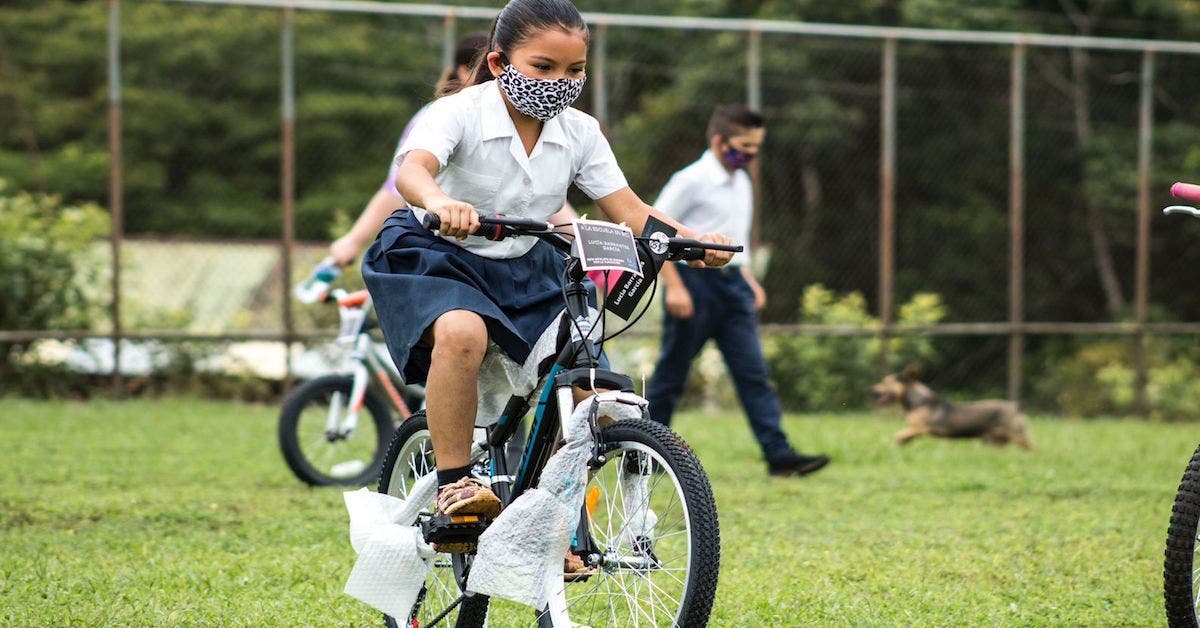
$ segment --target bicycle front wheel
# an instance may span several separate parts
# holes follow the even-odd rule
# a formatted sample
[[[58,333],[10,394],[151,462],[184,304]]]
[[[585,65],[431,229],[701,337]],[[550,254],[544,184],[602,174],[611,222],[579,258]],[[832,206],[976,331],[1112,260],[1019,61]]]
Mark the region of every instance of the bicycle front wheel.
[[[327,375],[308,381],[296,388],[285,401],[279,418],[278,437],[282,453],[288,466],[299,479],[313,486],[363,486],[374,482],[380,472],[387,443],[393,431],[389,407],[373,390],[367,389],[356,427],[350,431],[345,423],[354,379],[348,375]],[[336,429],[327,430],[332,415]]]
[[[396,618],[385,616],[385,623],[388,627],[441,625],[459,628],[478,628],[484,625],[488,608],[488,596],[477,595],[461,598],[469,557],[465,555],[438,553],[433,561],[433,566],[416,601],[411,616],[398,622]],[[377,491],[407,500],[415,482],[425,474],[437,470],[425,410],[415,413],[400,425],[393,437],[384,460]],[[431,499],[422,515],[433,515],[435,507]]]
[[[1197,559],[1200,554],[1200,484],[1200,446],[1193,456],[1181,481],[1173,507],[1166,545],[1164,567],[1164,594],[1168,623],[1171,628],[1195,628],[1198,624],[1198,610],[1200,606],[1200,575],[1197,571]]]
[[[601,430],[607,462],[592,473],[585,496],[589,532],[599,552],[587,562],[595,564],[596,573],[588,578],[563,585],[571,621],[596,628],[603,626],[704,626],[709,619],[716,589],[720,558],[718,517],[711,488],[698,459],[682,439],[660,423],[644,420],[619,421]]]

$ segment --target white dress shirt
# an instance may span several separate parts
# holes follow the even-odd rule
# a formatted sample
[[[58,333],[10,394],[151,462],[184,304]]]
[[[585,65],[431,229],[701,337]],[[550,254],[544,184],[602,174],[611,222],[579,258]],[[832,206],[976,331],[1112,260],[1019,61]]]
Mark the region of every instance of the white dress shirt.
[[[672,175],[653,206],[699,233],[721,233],[730,237],[734,243],[745,247],[743,252],[734,254],[729,266],[748,266],[750,258],[750,243],[753,208],[753,193],[750,178],[744,170],[739,169],[731,173],[723,166],[715,155],[709,149],[696,161]]]
[[[434,181],[451,198],[473,205],[480,215],[505,214],[545,220],[563,207],[569,185],[573,183],[593,199],[599,199],[628,186],[596,119],[571,107],[543,124],[541,134],[531,153],[527,155],[498,87],[494,80],[433,101],[394,158],[399,163],[408,152],[419,148],[435,155],[441,167]],[[493,258],[513,258],[524,254],[537,242],[532,238],[510,238],[497,243],[473,236],[464,241],[450,240],[478,255]]]
[[[733,243],[744,246],[743,252],[734,253],[729,265],[739,267],[750,265],[750,228],[754,213],[754,192],[750,184],[750,175],[741,169],[730,174],[712,152],[707,149],[700,158],[673,175],[659,194],[659,199],[654,204],[655,208],[699,233],[722,233],[733,239]]]

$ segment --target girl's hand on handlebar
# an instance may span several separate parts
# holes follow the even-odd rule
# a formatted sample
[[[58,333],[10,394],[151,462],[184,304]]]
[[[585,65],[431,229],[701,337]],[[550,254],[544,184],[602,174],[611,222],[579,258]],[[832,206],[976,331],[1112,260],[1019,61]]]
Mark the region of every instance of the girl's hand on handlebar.
[[[704,260],[689,261],[688,264],[694,268],[717,267],[724,266],[731,260],[733,253],[728,251],[710,250],[706,250]],[[733,245],[732,239],[720,233],[707,233],[696,238],[702,242],[727,245]]]
[[[447,197],[428,203],[426,210],[438,216],[441,222],[439,230],[442,235],[454,237],[461,241],[478,229],[480,224],[477,212],[471,204]]]

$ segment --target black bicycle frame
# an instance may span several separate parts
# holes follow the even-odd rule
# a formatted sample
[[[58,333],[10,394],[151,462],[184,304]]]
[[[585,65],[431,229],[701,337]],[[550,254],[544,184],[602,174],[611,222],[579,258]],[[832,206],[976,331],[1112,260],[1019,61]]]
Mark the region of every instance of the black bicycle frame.
[[[567,260],[566,312],[563,326],[576,331],[560,341],[560,349],[546,376],[537,403],[525,450],[514,475],[507,475],[506,444],[529,409],[529,398],[512,397],[495,425],[487,429],[487,442],[491,460],[492,490],[506,506],[534,485],[560,440],[561,412],[558,390],[575,388],[633,391],[633,380],[627,376],[600,367],[598,351],[589,335],[591,323],[588,311],[587,290],[583,283],[584,274],[577,259],[572,257]],[[573,548],[578,553],[594,552],[595,548],[586,528],[586,517],[581,517]],[[603,454],[603,444],[597,440],[594,444],[597,455]],[[598,435],[598,425],[588,426]]]
[[[512,397],[496,424],[488,428],[488,448],[492,459],[493,490],[506,505],[533,486],[558,443],[561,426],[559,400],[556,392],[565,387],[633,391],[632,378],[600,367],[598,352],[588,334],[591,323],[588,314],[587,288],[582,284],[584,275],[576,258],[569,258],[567,272],[569,282],[566,288],[566,310],[564,326],[577,331],[560,343],[560,349],[546,376],[537,403],[524,454],[514,476],[503,475],[500,471],[508,469],[505,451],[505,445],[529,409],[529,398]]]

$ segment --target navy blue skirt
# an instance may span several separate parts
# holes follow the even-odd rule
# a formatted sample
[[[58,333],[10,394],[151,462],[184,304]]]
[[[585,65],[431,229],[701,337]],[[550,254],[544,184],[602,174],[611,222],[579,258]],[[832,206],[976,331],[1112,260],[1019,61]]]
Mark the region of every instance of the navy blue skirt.
[[[541,240],[526,254],[517,258],[495,259],[480,256],[435,235],[419,223],[412,211],[399,210],[386,220],[376,240],[364,256],[362,274],[371,296],[391,356],[409,383],[424,383],[428,375],[432,346],[420,341],[426,330],[444,313],[453,310],[467,310],[479,314],[485,322],[490,339],[518,364],[524,363],[536,341],[563,309],[561,277],[566,263],[562,254]]]

